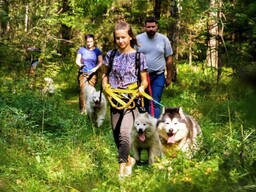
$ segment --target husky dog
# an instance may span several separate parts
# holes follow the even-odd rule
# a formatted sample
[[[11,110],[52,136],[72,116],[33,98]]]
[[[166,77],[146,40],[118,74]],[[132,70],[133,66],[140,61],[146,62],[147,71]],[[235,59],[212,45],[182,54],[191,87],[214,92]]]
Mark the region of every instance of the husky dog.
[[[159,135],[161,140],[163,153],[170,156],[170,152],[174,152],[175,150],[179,150],[186,153],[190,158],[191,158],[194,151],[198,146],[197,140],[198,138],[202,133],[201,134],[201,129],[198,123],[190,116],[184,113],[181,107],[176,107],[172,108],[165,108],[165,110],[159,119],[157,123],[157,128],[159,132]]]
[[[96,92],[96,90],[94,86],[92,86],[86,82],[85,85],[84,89],[85,97],[85,101],[87,101],[91,95],[95,92]]]
[[[148,162],[150,165],[154,163],[156,159],[156,157],[158,157],[162,155],[161,150],[161,143],[160,141],[158,132],[156,128],[157,119],[156,119],[152,117],[146,112],[147,113],[139,113],[135,118],[134,126],[133,127],[131,133],[131,140],[132,148],[134,153],[134,157],[136,161],[140,162],[140,157],[142,149],[143,150],[147,150],[148,154]]]
[[[90,88],[91,90],[87,92],[86,97],[86,109],[87,115],[88,115],[91,122],[95,122],[96,126],[99,127],[101,126],[105,118],[106,114],[106,112],[107,102],[105,97],[104,94],[99,91],[98,90],[97,92],[93,86],[94,89]],[[88,88],[87,85],[86,87]],[[91,85],[90,87],[92,87]]]

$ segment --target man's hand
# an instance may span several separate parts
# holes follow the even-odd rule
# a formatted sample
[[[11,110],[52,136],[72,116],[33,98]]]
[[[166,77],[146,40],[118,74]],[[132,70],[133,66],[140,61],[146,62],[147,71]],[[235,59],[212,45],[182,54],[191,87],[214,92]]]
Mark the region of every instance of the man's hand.
[[[173,59],[171,55],[167,57],[166,60],[166,73],[165,84],[167,88],[169,86],[171,82],[172,68]]]
[[[168,87],[171,83],[171,77],[166,77],[165,82],[166,87]]]
[[[146,90],[144,90],[144,86],[143,85],[138,88],[139,93],[139,97],[141,94],[142,93]]]
[[[94,73],[97,71],[97,67],[95,67],[91,69],[91,72]]]

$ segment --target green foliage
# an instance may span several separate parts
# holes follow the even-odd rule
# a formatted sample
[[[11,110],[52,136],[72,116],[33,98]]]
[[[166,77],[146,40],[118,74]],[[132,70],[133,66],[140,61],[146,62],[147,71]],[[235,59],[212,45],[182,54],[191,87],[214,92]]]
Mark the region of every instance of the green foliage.
[[[23,88],[29,85],[17,80],[16,94],[9,94],[13,89],[9,87],[4,77],[0,79],[2,85],[0,100],[0,150],[1,154],[0,165],[0,191],[115,191],[222,191],[255,191],[255,156],[255,122],[251,121],[249,106],[256,96],[254,91],[249,87],[245,86],[236,88],[237,81],[232,81],[227,69],[218,85],[213,83],[209,75],[205,76],[207,72],[198,66],[178,65],[178,82],[166,89],[163,96],[163,104],[167,106],[182,106],[183,110],[197,119],[203,130],[202,147],[193,159],[188,159],[182,154],[178,154],[176,158],[163,158],[153,166],[139,165],[134,167],[132,176],[118,181],[118,165],[116,159],[117,152],[114,144],[108,113],[103,127],[96,129],[86,117],[79,114],[77,92],[70,93],[71,88],[67,86],[62,87],[55,95],[42,95],[39,89],[32,90]],[[59,85],[65,76],[69,77],[72,69],[63,70],[66,75],[58,78]],[[75,103],[72,102],[75,95]]]
[[[252,61],[255,61],[255,43],[252,42],[255,41],[255,26],[256,19],[255,15],[256,5],[254,1],[246,1],[248,2],[242,1],[238,1],[237,3],[233,4],[228,3],[224,4],[224,12],[226,21],[225,22],[225,31],[226,31],[224,35],[226,48],[227,48],[228,52],[224,52],[224,48],[220,49],[221,57],[226,66],[230,66],[236,70],[243,70],[244,66],[254,64]]]
[[[57,61],[65,57],[74,60],[78,47],[84,44],[83,39],[83,35],[87,33],[91,33],[95,34],[97,41],[97,45],[102,49],[104,53],[113,47],[113,41],[112,37],[113,27],[116,21],[124,19],[131,23],[136,34],[142,32],[143,23],[146,16],[154,14],[154,1],[140,0],[133,1],[127,0],[123,1],[117,0],[106,0],[50,1],[14,1],[10,3],[3,1],[0,8],[1,20],[1,41],[5,46],[1,45],[0,50],[5,53],[4,58],[0,52],[1,58],[16,63],[20,63],[18,67],[26,65],[27,54],[26,49],[33,46],[37,47],[41,49],[40,58],[43,64],[48,66],[53,72]],[[189,0],[178,1],[170,0],[162,1],[161,10],[160,27],[158,31],[168,35],[171,40],[173,45],[178,48],[179,58],[188,60],[189,53],[192,52],[193,59],[200,61],[205,60],[206,56],[207,42],[210,36],[206,25],[209,11],[209,1],[201,0],[202,1]],[[223,39],[219,38],[219,52],[220,64],[235,69],[239,69],[255,60],[255,2],[252,0],[243,1],[239,0],[234,2],[224,1],[220,9],[215,9],[223,15],[218,22],[221,31],[223,27]],[[180,14],[176,17],[171,15],[172,9],[178,9]],[[24,25],[26,16],[28,17],[28,25],[26,30]],[[28,11],[26,15],[26,6]],[[8,20],[8,28],[6,23]]]

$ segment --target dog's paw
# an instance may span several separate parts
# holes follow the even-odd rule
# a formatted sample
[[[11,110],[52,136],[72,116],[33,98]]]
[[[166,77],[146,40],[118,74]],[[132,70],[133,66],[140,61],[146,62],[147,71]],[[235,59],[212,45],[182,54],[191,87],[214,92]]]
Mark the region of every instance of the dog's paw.
[[[80,113],[82,115],[87,115],[87,111],[84,109],[85,110],[81,110]]]
[[[103,123],[103,119],[99,119],[97,122],[97,127],[101,127]]]

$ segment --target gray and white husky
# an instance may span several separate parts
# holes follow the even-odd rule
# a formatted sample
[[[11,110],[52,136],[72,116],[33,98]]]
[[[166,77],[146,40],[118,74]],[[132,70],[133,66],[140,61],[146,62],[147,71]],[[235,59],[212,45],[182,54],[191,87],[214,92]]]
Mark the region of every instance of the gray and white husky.
[[[185,153],[191,158],[194,153],[199,146],[198,145],[198,139],[200,135],[201,137],[202,132],[200,127],[199,125],[194,118],[184,113],[181,107],[167,107],[164,111],[161,116],[158,120],[157,125],[162,146],[163,153],[168,155],[169,152],[174,152],[176,149]]]

